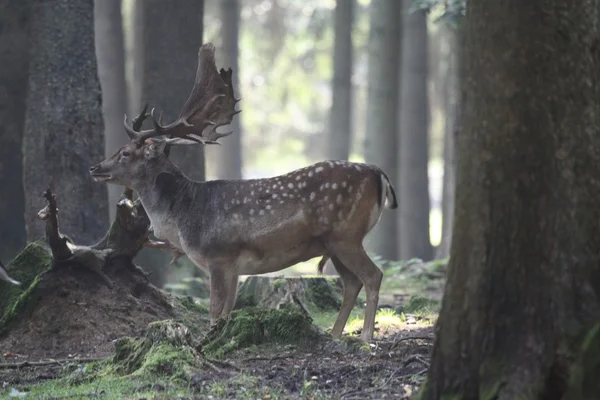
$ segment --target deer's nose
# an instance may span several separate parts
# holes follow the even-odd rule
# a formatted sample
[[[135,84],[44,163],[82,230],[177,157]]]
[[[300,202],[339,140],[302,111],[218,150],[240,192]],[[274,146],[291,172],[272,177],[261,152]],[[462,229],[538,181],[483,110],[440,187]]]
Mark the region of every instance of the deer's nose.
[[[99,164],[95,165],[89,168],[89,171],[90,173],[95,171],[99,169]]]

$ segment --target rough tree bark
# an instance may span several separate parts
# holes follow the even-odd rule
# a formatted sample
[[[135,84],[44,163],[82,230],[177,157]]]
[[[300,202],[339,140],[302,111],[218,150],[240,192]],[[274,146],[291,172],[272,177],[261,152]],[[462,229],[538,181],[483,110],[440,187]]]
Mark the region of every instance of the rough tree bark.
[[[103,95],[103,112],[105,132],[105,157],[110,157],[122,146],[126,143],[127,139],[123,129],[123,116],[127,110],[127,94],[125,76],[124,40],[121,10],[121,0],[95,0],[94,16],[95,28],[95,42],[98,65],[98,73]],[[110,220],[114,220],[116,211],[115,205],[120,197],[122,190],[118,185],[107,185],[108,192]]]
[[[240,14],[240,7],[239,0],[221,0],[219,4],[220,8],[221,22],[221,31],[222,49],[221,53],[222,65],[230,66],[235,71],[239,71],[238,63],[239,53],[239,38]],[[240,118],[235,118],[232,123],[230,128],[222,128],[223,130],[228,129],[233,130],[234,134],[224,138],[222,146],[214,146],[214,156],[217,162],[217,174],[219,178],[226,179],[242,179],[242,158],[241,125]],[[233,83],[235,90],[239,90],[239,73],[233,75]]]
[[[104,142],[100,85],[98,80],[94,45],[93,0],[70,1],[66,0],[47,1],[35,0],[32,7],[31,37],[29,79],[24,137],[24,163],[25,217],[28,240],[34,240],[43,236],[43,228],[35,217],[43,201],[40,195],[50,182],[63,193],[68,193],[62,205],[70,211],[61,218],[66,234],[77,237],[82,243],[90,244],[102,237],[108,225],[108,206],[106,185],[96,185],[90,178],[88,171],[90,166],[104,158]]]
[[[435,400],[455,395],[462,399],[592,399],[599,398],[600,307],[600,209],[597,204],[600,193],[600,115],[598,38],[595,28],[595,0],[560,1],[556,0],[479,0],[467,1],[466,44],[466,102],[463,108],[463,125],[459,138],[460,150],[454,227],[448,280],[437,327],[431,367],[422,398]],[[577,368],[571,368],[574,359],[584,360]]]
[[[430,239],[429,222],[430,205],[428,171],[429,100],[428,95],[428,46],[427,15],[425,11],[410,12],[414,0],[403,0],[402,66],[400,73],[400,100],[398,153],[399,201],[400,216],[398,220],[399,258],[406,259],[417,257],[427,261],[433,257]]]
[[[3,61],[0,70],[0,135],[0,222],[0,260],[11,260],[26,243],[22,162],[22,145],[25,116],[29,57],[30,0],[0,0],[0,7],[2,11],[0,18],[0,54]]]
[[[351,79],[353,67],[353,55],[352,34],[355,0],[337,0],[334,17],[334,44],[332,90],[332,103],[329,118],[329,129],[327,157],[331,159],[348,160],[350,153],[350,146],[352,135],[352,110],[353,92]]]
[[[170,0],[145,0],[141,9],[143,15],[142,30],[143,48],[142,101],[147,102],[158,111],[163,113],[163,120],[166,124],[177,118],[192,88],[196,71],[198,50],[202,43],[203,21],[203,1],[193,0],[178,0],[176,8]],[[189,178],[200,181],[205,179],[204,151],[202,145],[196,146],[175,146],[170,153],[170,157]],[[169,259],[160,250],[144,249],[136,260],[149,272],[151,282],[161,288],[167,280]]]
[[[456,175],[457,156],[456,141],[460,126],[462,94],[462,83],[464,79],[464,21],[460,20],[455,27],[444,27],[449,38],[450,52],[446,83],[447,87],[445,100],[446,116],[444,138],[444,169],[442,203],[442,232],[440,245],[436,248],[436,258],[448,257],[451,245],[455,197]]]
[[[399,70],[401,4],[396,0],[382,0],[371,3],[370,20],[371,24],[368,51],[368,83],[365,152],[365,158],[368,163],[376,164],[386,172],[393,183],[397,181],[396,149],[397,137],[398,84]],[[369,250],[387,259],[393,259],[397,258],[396,221],[394,217],[384,215],[368,237],[366,242]]]

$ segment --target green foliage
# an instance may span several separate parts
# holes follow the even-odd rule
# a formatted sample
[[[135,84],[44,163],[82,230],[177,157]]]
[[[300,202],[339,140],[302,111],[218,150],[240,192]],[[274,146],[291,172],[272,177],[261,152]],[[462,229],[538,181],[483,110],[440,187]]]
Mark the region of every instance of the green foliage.
[[[405,313],[404,314],[410,313],[411,314],[422,313],[435,312],[439,311],[440,303],[438,300],[430,299],[425,297],[419,296],[412,296],[408,302],[404,305],[397,308],[396,312],[399,314]]]
[[[337,277],[320,276],[314,279],[303,277],[307,283],[307,289],[306,293],[309,301],[316,306],[319,310],[326,310],[330,309],[339,310],[341,303],[341,293],[333,287],[334,283],[332,282],[339,282]]]
[[[6,269],[10,276],[21,282],[21,286],[11,285],[2,282],[0,285],[5,285],[0,292],[0,310],[3,310],[0,320],[0,334],[5,333],[9,326],[16,316],[23,312],[27,312],[30,307],[36,303],[35,290],[39,281],[40,275],[51,267],[52,263],[52,258],[50,254],[43,245],[41,241],[29,243],[22,252],[12,261],[8,265]]]
[[[568,385],[568,395],[564,398],[577,399],[595,398],[600,389],[600,384],[597,377],[600,376],[600,323],[597,323],[587,334],[582,342],[579,352],[575,361],[571,369]]]
[[[231,351],[265,343],[301,343],[317,339],[319,334],[308,315],[294,308],[269,309],[253,308],[246,308],[239,310],[234,310],[229,317],[222,318],[217,322],[217,326],[209,333],[202,344],[205,354],[220,358]]]
[[[421,11],[434,12],[439,15],[435,22],[443,22],[454,26],[460,24],[463,20],[466,13],[466,0],[414,0],[410,12],[417,12]]]

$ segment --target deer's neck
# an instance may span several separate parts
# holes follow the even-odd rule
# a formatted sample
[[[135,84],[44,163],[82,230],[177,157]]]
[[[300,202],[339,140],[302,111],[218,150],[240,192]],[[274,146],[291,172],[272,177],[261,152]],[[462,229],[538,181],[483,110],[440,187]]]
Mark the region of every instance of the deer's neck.
[[[176,246],[179,241],[179,229],[178,224],[180,217],[186,213],[186,209],[190,203],[190,198],[194,196],[194,192],[202,183],[193,181],[188,178],[176,167],[172,165],[172,168],[162,168],[154,174],[148,176],[145,184],[138,188],[137,191],[143,206],[149,217],[155,236],[161,239],[169,240]]]

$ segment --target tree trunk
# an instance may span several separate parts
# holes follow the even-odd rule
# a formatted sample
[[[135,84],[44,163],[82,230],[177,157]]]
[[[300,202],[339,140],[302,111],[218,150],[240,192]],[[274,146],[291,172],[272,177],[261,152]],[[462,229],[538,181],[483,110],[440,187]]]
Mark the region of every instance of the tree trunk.
[[[144,18],[143,27],[144,67],[142,90],[142,103],[147,102],[163,114],[164,123],[170,122],[176,119],[191,91],[196,73],[198,49],[202,44],[203,20],[203,1],[193,0],[178,0],[176,7],[170,0],[146,0],[143,7]],[[205,177],[203,146],[176,146],[172,149],[170,157],[177,166],[191,179],[203,181]]]
[[[446,115],[444,139],[444,169],[442,203],[442,235],[440,244],[437,249],[436,259],[448,257],[451,245],[454,208],[455,204],[456,168],[457,163],[456,138],[457,133],[460,127],[462,91],[464,56],[464,35],[462,25],[465,21],[459,21],[459,25],[453,28],[447,27],[445,29],[449,37],[450,51],[449,63],[447,76]]]
[[[429,221],[430,205],[428,171],[428,143],[429,113],[428,90],[428,59],[427,16],[424,11],[410,12],[414,0],[403,0],[402,63],[400,85],[400,105],[399,124],[400,132],[398,148],[399,199],[400,218],[398,219],[399,257],[405,259],[417,257],[427,261],[433,257],[430,240]]]
[[[143,61],[142,102],[147,102],[158,111],[163,113],[163,122],[168,123],[176,119],[189,95],[195,79],[198,50],[202,44],[203,18],[203,1],[191,0],[178,0],[176,8],[169,0],[145,0],[141,9],[143,13]],[[174,146],[169,155],[173,161],[189,178],[200,181],[205,180],[204,150],[202,146]],[[144,249],[136,260],[149,272],[151,282],[160,287],[167,283],[170,258],[164,252],[154,249]]]
[[[463,399],[512,399],[524,397],[535,399],[600,399],[598,379],[598,350],[600,335],[589,331],[600,319],[600,233],[598,200],[600,196],[600,117],[598,37],[595,28],[595,2],[590,0],[561,1],[555,0],[482,0],[467,2],[466,45],[466,102],[463,108],[463,128],[460,134],[455,216],[448,280],[436,331],[436,338],[428,380],[422,399],[438,399],[455,395]],[[580,360],[595,356],[595,364],[581,364],[572,369],[575,353],[581,350]]]
[[[31,0],[0,0],[0,7],[3,11],[0,15],[0,52],[2,60],[2,68],[0,68],[0,133],[0,222],[0,260],[11,260],[26,243],[24,211],[23,173],[22,168],[22,145],[25,116],[29,57],[29,33]]]
[[[95,0],[95,6],[94,10],[96,55],[98,60],[98,73],[103,95],[103,111],[105,131],[105,157],[110,157],[128,141],[123,128],[123,116],[127,110],[127,94],[125,77],[124,44],[121,10],[121,0]],[[107,185],[108,193],[110,220],[115,219],[116,205],[123,189],[116,185]]]
[[[337,0],[334,18],[334,45],[332,91],[332,104],[329,119],[328,152],[327,157],[331,159],[348,160],[350,153],[350,146],[352,135],[352,103],[353,99],[352,92],[353,49],[352,40],[353,16],[355,4],[355,0]]]
[[[397,181],[396,151],[397,135],[398,86],[399,68],[401,6],[397,0],[381,0],[371,3],[370,28],[368,64],[367,114],[366,123],[365,158],[368,163],[375,164],[384,170],[392,182]],[[386,259],[393,259],[397,258],[396,221],[392,215],[386,215],[386,211],[367,239],[367,248]]]
[[[47,1],[35,0],[32,9],[32,14],[29,81],[24,138],[24,167],[25,217],[28,239],[33,240],[42,237],[45,231],[37,219],[37,212],[43,203],[41,195],[49,183],[66,195],[63,205],[70,212],[62,217],[62,225],[67,235],[76,237],[83,243],[90,244],[101,238],[108,225],[108,206],[106,185],[94,183],[89,177],[88,168],[104,158],[104,145],[101,92],[97,72],[94,44],[93,0],[70,1],[66,0]]]
[[[222,50],[220,58],[225,69],[230,68],[236,72],[233,76],[233,81],[234,89],[239,91],[239,66],[238,68],[239,47],[240,5],[238,0],[220,0]],[[223,139],[223,146],[214,146],[214,156],[217,162],[217,174],[219,178],[226,179],[242,179],[242,158],[241,125],[239,116],[232,121],[230,128],[222,128],[222,130],[233,130],[233,134]]]

